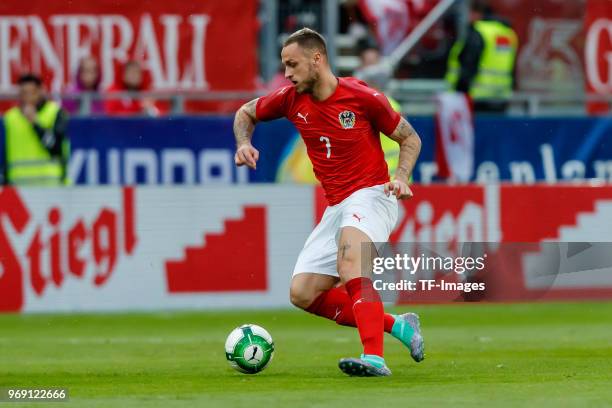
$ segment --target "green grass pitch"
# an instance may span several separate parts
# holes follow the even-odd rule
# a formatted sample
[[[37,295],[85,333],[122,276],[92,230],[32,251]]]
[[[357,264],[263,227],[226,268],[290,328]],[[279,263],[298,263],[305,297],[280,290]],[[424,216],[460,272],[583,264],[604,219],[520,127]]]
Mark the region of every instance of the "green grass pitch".
[[[414,363],[399,342],[387,335],[385,346],[387,363],[394,373],[390,378],[348,378],[337,369],[337,360],[342,357],[359,355],[360,347],[357,331],[299,311],[267,311],[68,315],[0,315],[0,387],[68,387],[71,402],[54,406],[101,407],[353,407],[369,405],[373,407],[490,406],[584,407],[612,405],[612,303],[547,303],[543,304],[467,304],[410,307],[420,314],[426,343],[426,360],[419,364]],[[276,345],[274,360],[266,370],[256,375],[246,375],[233,371],[226,362],[223,348],[226,335],[243,322],[263,325],[272,334]],[[18,403],[18,407],[47,405]],[[0,408],[11,404],[0,402]]]

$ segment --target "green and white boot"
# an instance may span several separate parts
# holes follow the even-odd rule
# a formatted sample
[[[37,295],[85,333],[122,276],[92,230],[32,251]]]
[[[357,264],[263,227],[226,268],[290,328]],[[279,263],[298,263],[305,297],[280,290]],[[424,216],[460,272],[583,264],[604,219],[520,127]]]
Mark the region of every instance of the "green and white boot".
[[[383,358],[376,355],[367,355],[363,354],[358,358],[344,358],[339,361],[339,368],[346,374],[350,376],[371,377],[389,376],[392,374],[390,369],[387,367]]]
[[[392,327],[391,335],[401,341],[410,351],[412,358],[417,362],[424,360],[424,341],[421,333],[419,316],[413,312],[400,315],[394,315],[395,321]]]

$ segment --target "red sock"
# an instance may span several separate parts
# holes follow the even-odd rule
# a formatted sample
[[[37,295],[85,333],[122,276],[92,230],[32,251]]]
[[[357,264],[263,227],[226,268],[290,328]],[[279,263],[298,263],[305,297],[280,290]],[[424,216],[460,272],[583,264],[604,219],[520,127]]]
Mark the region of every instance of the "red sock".
[[[315,300],[306,310],[311,313],[334,321],[340,325],[353,327],[357,327],[353,310],[353,303],[344,286],[335,287],[322,293]],[[384,313],[384,331],[390,334],[395,320],[391,314]]]
[[[362,343],[364,347],[364,354],[376,355],[382,357],[383,353],[384,313],[383,306],[378,293],[374,288],[371,279],[361,277],[352,279],[345,284],[348,293],[353,303],[353,312]]]

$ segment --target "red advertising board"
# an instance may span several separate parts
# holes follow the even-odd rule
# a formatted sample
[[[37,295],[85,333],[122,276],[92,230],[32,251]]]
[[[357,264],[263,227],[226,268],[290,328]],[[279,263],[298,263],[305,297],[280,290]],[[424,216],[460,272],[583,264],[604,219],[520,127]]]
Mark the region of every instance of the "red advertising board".
[[[492,4],[497,15],[509,21],[519,36],[520,48],[517,63],[518,88],[523,91],[540,91],[552,93],[572,93],[581,92],[583,87],[583,52],[584,46],[583,33],[583,22],[586,0],[492,0]]]
[[[414,243],[416,257],[422,253],[419,249],[433,246],[442,253],[458,255],[465,249],[461,243],[480,243],[487,254],[486,269],[483,273],[468,277],[440,271],[425,276],[429,279],[457,283],[464,279],[486,283],[486,291],[468,293],[444,290],[421,290],[401,292],[396,301],[400,303],[434,303],[471,300],[509,301],[597,299],[610,299],[612,295],[611,263],[596,267],[587,265],[596,252],[588,242],[610,242],[609,226],[612,221],[612,187],[595,188],[586,186],[549,186],[477,185],[453,186],[439,185],[424,186],[414,185],[414,197],[401,203],[399,220],[389,239],[390,247],[401,254],[407,243]],[[315,219],[320,219],[326,206],[321,190],[315,197]],[[558,256],[557,265],[551,265],[551,253],[555,251],[568,257]],[[413,279],[423,279],[423,275],[416,274]]]
[[[320,188],[308,186],[263,185],[247,187],[169,188],[164,187],[43,189],[0,189],[0,312],[145,310],[172,309],[289,307],[288,291],[295,261],[326,205]],[[432,248],[441,256],[454,258],[484,254],[484,269],[459,272],[436,268],[421,268],[414,274],[404,273],[401,278],[454,284],[483,284],[484,290],[438,289],[399,290],[391,301],[401,303],[432,303],[481,300],[506,301],[612,299],[612,261],[610,235],[612,220],[612,187],[518,185],[413,186],[414,198],[401,202],[398,221],[387,246],[395,252],[421,257],[425,248]]]
[[[41,73],[52,91],[59,91],[72,81],[79,59],[92,54],[101,61],[102,88],[110,86],[117,78],[120,66],[128,60],[135,59],[142,62],[154,90],[168,90],[181,89],[197,91],[214,90],[254,90],[257,73],[257,0],[191,1],[104,0],[75,2],[35,0],[26,1],[2,0],[0,4],[0,92],[14,91],[14,81],[19,74],[28,71]]]
[[[612,94],[612,0],[589,0],[587,4],[587,9],[585,19],[585,67],[587,92],[611,96]],[[608,112],[610,108],[609,103],[591,103],[588,107],[589,112],[595,114]]]
[[[201,189],[133,188],[129,187],[54,189],[0,189],[0,312],[188,309],[193,308],[248,308],[289,306],[287,292],[291,276],[290,270],[312,226],[312,216],[295,216],[313,207],[313,188],[279,188],[274,185],[255,188],[220,187]]]

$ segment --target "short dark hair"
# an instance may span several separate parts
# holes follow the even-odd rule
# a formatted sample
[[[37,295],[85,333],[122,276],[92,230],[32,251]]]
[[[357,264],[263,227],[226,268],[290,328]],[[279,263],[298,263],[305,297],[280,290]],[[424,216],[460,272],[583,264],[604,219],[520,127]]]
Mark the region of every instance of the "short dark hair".
[[[376,42],[372,37],[368,36],[360,39],[357,41],[356,48],[358,52],[360,55],[366,51],[367,50],[374,50],[380,52],[380,48]]]
[[[324,38],[321,34],[316,31],[309,28],[302,28],[289,36],[284,42],[283,47],[285,47],[293,43],[297,43],[300,47],[308,49],[315,49],[319,50],[322,54],[327,55],[326,42]]]
[[[23,74],[18,78],[17,83],[19,85],[23,85],[28,83],[32,83],[39,87],[43,85],[42,79],[38,75],[31,73],[25,73],[27,74]]]

